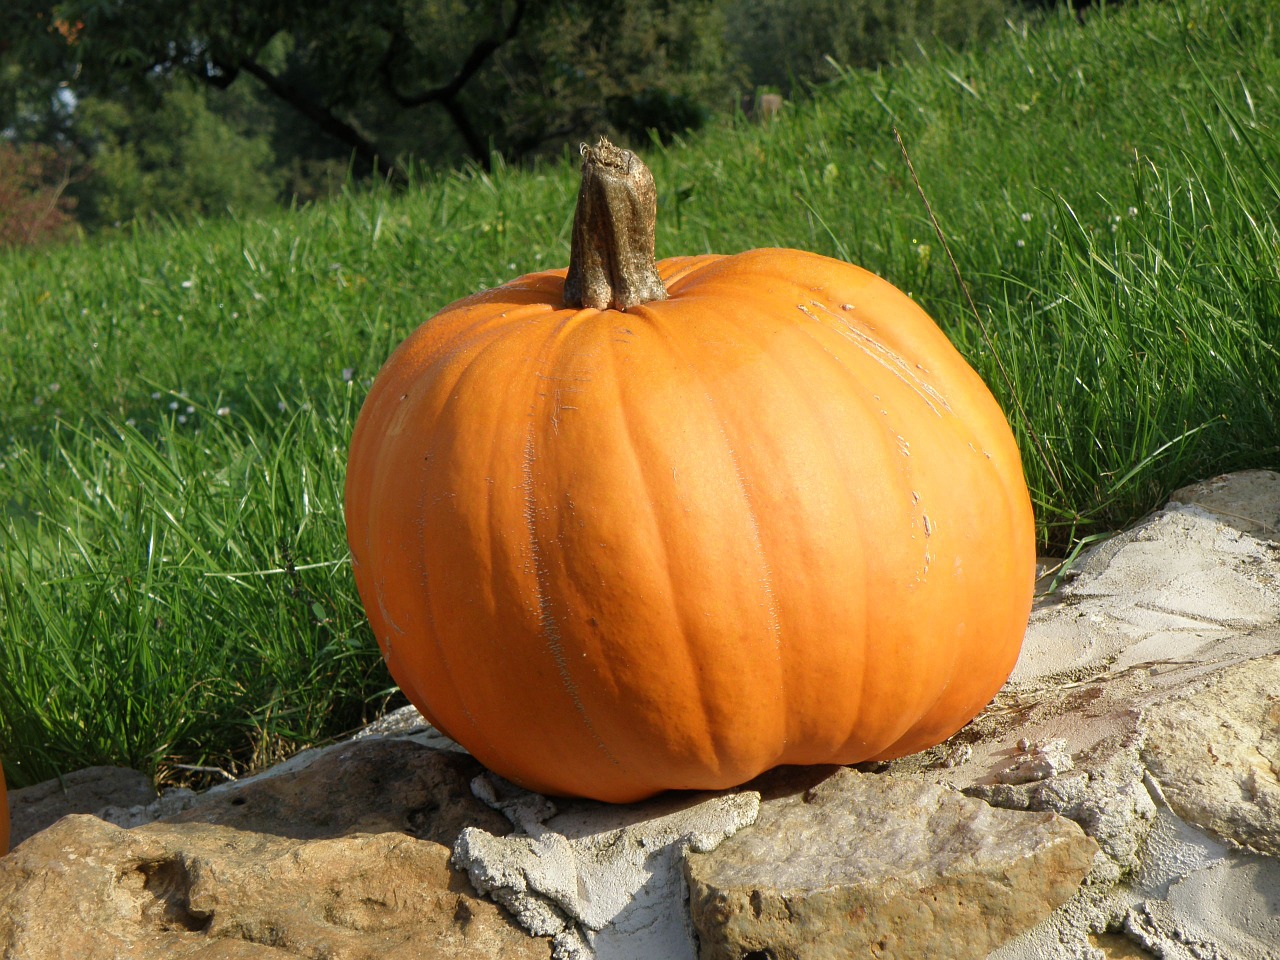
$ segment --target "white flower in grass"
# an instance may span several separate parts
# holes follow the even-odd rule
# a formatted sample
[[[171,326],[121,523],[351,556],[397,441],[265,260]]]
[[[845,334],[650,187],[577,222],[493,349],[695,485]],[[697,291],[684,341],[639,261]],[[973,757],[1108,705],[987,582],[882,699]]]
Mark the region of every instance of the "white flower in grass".
[[[345,367],[341,372],[341,377],[344,382],[351,382],[354,376],[355,369],[352,367]]]
[[[1025,241],[1022,239],[1017,239],[1015,243],[1016,247],[1021,248],[1025,247]]]
[[[184,289],[191,289],[194,285],[194,280],[189,279],[181,282],[181,287]]]
[[[171,411],[176,411],[179,407],[179,402],[175,400],[169,402],[168,407]]]
[[[181,425],[187,423],[188,417],[184,414],[180,414],[177,418],[177,422]]]
[[[287,409],[287,405],[286,400],[280,399],[277,404],[278,410],[281,412],[285,412]]]
[[[1137,216],[1138,212],[1137,208],[1133,206],[1129,206],[1127,210],[1128,216],[1133,217]]]
[[[1032,219],[1032,214],[1029,212],[1023,212],[1020,216],[1021,222],[1030,222]]]
[[[217,416],[222,417],[230,416],[231,408],[224,405],[217,408],[215,412]]]
[[[151,399],[155,400],[159,400],[162,395],[160,391],[156,391],[151,393]]]

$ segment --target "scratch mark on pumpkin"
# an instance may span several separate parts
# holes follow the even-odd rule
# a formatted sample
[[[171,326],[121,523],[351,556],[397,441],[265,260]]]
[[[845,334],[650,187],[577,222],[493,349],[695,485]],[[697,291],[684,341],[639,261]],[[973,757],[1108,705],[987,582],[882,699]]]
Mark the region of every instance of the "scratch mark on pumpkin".
[[[406,635],[405,630],[396,623],[386,606],[384,594],[385,586],[385,578],[379,577],[376,581],[376,595],[379,611],[384,621],[397,633],[402,636]],[[387,639],[388,646],[390,646],[390,638]]]
[[[866,355],[917,394],[934,413],[941,417],[944,410],[950,412],[949,402],[929,383],[915,372],[911,365],[895,352],[858,328],[847,318],[836,313],[819,301],[813,300],[810,304],[834,321],[833,328],[835,332],[863,350]],[[798,308],[816,322],[823,322],[816,312],[801,303]],[[916,368],[924,369],[917,363]]]
[[[924,549],[922,565],[916,578],[917,582],[922,583],[926,581],[933,561],[933,555],[929,541],[938,527],[936,523],[922,510],[920,516],[920,522],[923,529],[924,539]]]
[[[563,411],[576,410],[576,406],[564,403],[564,392],[559,386],[554,389],[552,410],[550,418],[550,422],[554,433],[558,434],[561,421],[561,414]]]
[[[536,454],[532,424],[528,430],[522,472],[522,484],[524,496],[524,516],[529,536],[529,547],[537,593],[540,628],[555,665],[562,684],[582,722],[597,746],[610,763],[616,766],[620,763],[601,738],[587,713],[576,684],[569,671],[559,624],[554,612],[549,594],[549,578],[545,562],[541,554],[537,533],[537,514],[533,470]]]

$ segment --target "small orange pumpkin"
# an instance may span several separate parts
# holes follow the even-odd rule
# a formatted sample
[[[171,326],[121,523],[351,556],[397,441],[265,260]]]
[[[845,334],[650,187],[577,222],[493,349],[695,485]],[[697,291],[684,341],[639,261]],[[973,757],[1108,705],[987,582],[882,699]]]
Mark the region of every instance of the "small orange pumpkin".
[[[857,266],[790,249],[653,260],[653,180],[638,158],[603,141],[586,158],[569,270],[532,274],[450,305],[410,335],[381,369],[359,416],[350,451],[345,508],[356,583],[392,675],[427,718],[496,772],[532,790],[627,802],[667,789],[727,789],[779,764],[848,763],[906,755],[947,739],[987,704],[1016,663],[1035,580],[1033,518],[1018,451],[1004,416],[985,385],[920,307],[894,287]]]

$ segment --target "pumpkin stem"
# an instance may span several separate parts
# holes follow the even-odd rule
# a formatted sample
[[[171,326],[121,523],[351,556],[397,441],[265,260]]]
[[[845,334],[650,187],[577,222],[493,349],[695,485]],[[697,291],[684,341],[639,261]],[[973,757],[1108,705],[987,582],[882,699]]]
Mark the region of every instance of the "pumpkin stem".
[[[667,292],[656,270],[655,257],[656,190],[651,172],[636,154],[615,146],[602,136],[596,146],[581,145],[584,162],[572,233],[570,261],[564,287],[564,302],[568,307],[625,310],[638,304],[667,299]]]

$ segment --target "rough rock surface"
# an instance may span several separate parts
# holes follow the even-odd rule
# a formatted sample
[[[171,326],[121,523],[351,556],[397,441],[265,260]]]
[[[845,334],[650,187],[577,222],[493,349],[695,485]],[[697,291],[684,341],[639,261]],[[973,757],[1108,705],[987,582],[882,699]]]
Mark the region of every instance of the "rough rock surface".
[[[31,840],[4,862],[0,877],[0,899],[7,907],[0,919],[0,942],[6,946],[5,956],[86,960],[127,957],[222,958],[324,957],[333,960],[417,960],[422,957],[492,958],[546,958],[547,947],[513,929],[496,907],[469,894],[449,867],[447,847],[400,833],[356,834],[308,841],[205,823],[155,823],[128,831],[92,817],[74,814]],[[38,871],[40,883],[21,882]]]
[[[1280,474],[1252,471],[1191,485],[1175,494],[1167,509],[1101,545],[1081,561],[1060,590],[1037,605],[1014,676],[992,707],[956,738],[972,742],[970,762],[952,769],[937,764],[941,777],[990,802],[1022,809],[1053,809],[1075,819],[1101,843],[1102,855],[1080,893],[1045,922],[992,954],[992,960],[1100,960],[1131,950],[1169,960],[1276,960],[1280,955],[1280,860],[1239,847],[1241,843],[1272,852],[1280,824],[1275,788],[1277,728],[1275,662],[1280,651],[1280,544],[1275,539],[1280,510]],[[994,775],[1016,753],[1015,738],[1035,739],[1064,737],[1076,770],[1029,785],[999,786]]]
[[[1207,960],[1274,960],[1280,953],[1280,872],[1274,859],[1248,856],[1225,858],[1171,883],[1164,898],[1151,897],[1138,903],[1126,914],[1124,930],[1136,942],[1170,960],[1186,957]]]
[[[144,774],[127,768],[104,766],[93,766],[28,787],[9,791],[11,819],[11,844],[15,846],[30,836],[51,825],[64,816],[77,813],[97,813],[107,807],[127,808],[148,805],[157,799],[156,789]]]
[[[1249,470],[1216,477],[1209,480],[1189,485],[1174,492],[1169,498],[1170,504],[1193,504],[1210,513],[1233,528],[1263,540],[1280,540],[1280,473],[1267,470]]]
[[[431,749],[411,740],[374,738],[339,745],[326,751],[305,768],[276,776],[255,779],[209,790],[199,804],[171,819],[175,823],[202,822],[302,839],[310,839],[356,833],[401,833],[450,847],[464,827],[479,825],[498,834],[510,831],[507,821],[473,796],[469,783],[483,768],[468,755]]]
[[[504,838],[475,827],[463,831],[454,847],[454,862],[467,870],[475,887],[496,897],[529,932],[553,936],[557,960],[593,957],[680,960],[694,957],[695,945],[689,914],[684,908],[685,890],[681,863],[687,851],[709,851],[756,819],[761,796],[750,789],[721,795],[671,793],[641,804],[614,806],[584,801],[551,801],[487,774],[475,782],[476,793],[511,819],[517,830]]]
[[[95,812],[97,817],[115,825],[127,828],[138,826],[178,814],[199,802],[199,794],[189,788],[171,788],[163,791],[161,795],[148,803],[124,805],[109,805]]]
[[[1146,736],[1142,757],[1166,802],[1178,816],[1222,839],[1280,858],[1280,660],[1275,655],[1228,668],[1199,689],[1161,703],[1146,711],[1143,720]]]
[[[125,830],[91,816],[68,816],[0,860],[0,955],[31,960],[185,957],[228,960],[300,957],[351,960],[439,958],[547,958],[550,945],[517,929],[497,906],[478,897],[463,875],[449,865],[450,847],[464,824],[481,824],[497,833],[507,829],[506,820],[472,797],[468,783],[482,768],[467,756],[434,750],[409,741],[372,739],[326,752],[301,770],[207,793],[200,804],[168,820]]]
[[[1078,823],[1100,846],[1100,855],[1089,878],[1094,883],[1113,883],[1139,866],[1141,849],[1158,810],[1144,782],[1144,769],[1138,757],[1137,742],[1135,738],[1125,744],[1106,743],[1103,750],[1092,751],[1102,759],[1085,758],[1082,769],[1032,782],[1019,784],[975,784],[964,791],[999,807],[1015,810],[1056,812]]]
[[[705,953],[749,927],[776,924],[792,936],[733,955],[783,960],[782,944],[802,938],[799,916],[819,917],[825,894],[785,895],[784,887],[813,891],[840,870],[845,897],[857,876],[881,869],[903,921],[890,927],[904,956],[948,956],[928,945],[926,915],[949,904],[952,943],[976,950],[1010,932],[988,960],[1280,960],[1280,474],[1254,470],[1184,487],[1164,510],[1088,552],[1036,606],[1014,675],[989,708],[947,743],[915,756],[835,776],[832,768],[775,771],[735,791],[703,797],[672,794],[626,808],[549,799],[505,786],[407,707],[364,732],[362,739],[302,753],[262,774],[197,795],[156,796],[138,774],[96,770],[12,794],[16,840],[70,812],[100,813],[61,821],[0,858],[0,956],[23,960],[173,956],[202,958],[551,956],[553,942],[519,930],[513,916],[534,929],[558,930],[553,947],[565,958],[692,960],[696,953],[685,872],[730,862],[736,850],[758,850],[756,883],[698,887],[693,900]],[[1042,896],[1052,873],[1023,869],[1071,846],[1040,845],[1046,823],[1096,840],[1099,848],[1075,894],[1037,925],[1035,911],[1000,900],[1007,895]],[[964,850],[1016,849],[1021,835],[1032,852],[1011,866],[1018,883],[978,883],[980,859]],[[817,920],[824,938],[857,935],[873,912]],[[945,831],[920,825],[965,805],[976,814],[944,844]],[[972,881],[995,907],[968,914],[948,895]],[[879,801],[837,802],[854,787]],[[865,843],[851,839],[865,822],[879,823]],[[450,853],[491,895],[479,897]],[[1068,893],[1074,873],[1066,872],[1055,896]]]
[[[1070,821],[1053,814],[1004,811],[933,783],[842,770],[810,789],[766,802],[753,829],[738,833],[713,852],[687,857],[691,915],[701,940],[701,960],[738,960],[745,956],[766,956],[781,960],[821,960],[851,957],[951,960],[983,958],[995,947],[1038,923],[1073,896],[1091,866],[1098,845]]]
[[[408,705],[392,711],[369,724],[353,736],[353,740],[359,740],[374,736],[388,736],[412,738],[419,743],[439,749],[465,753],[465,749],[430,724],[416,707]]]

